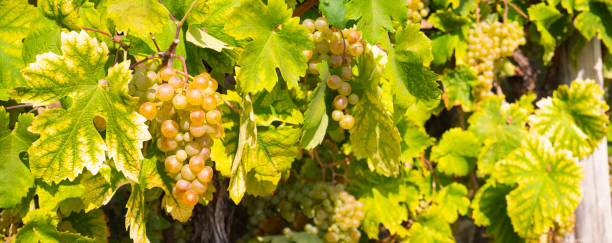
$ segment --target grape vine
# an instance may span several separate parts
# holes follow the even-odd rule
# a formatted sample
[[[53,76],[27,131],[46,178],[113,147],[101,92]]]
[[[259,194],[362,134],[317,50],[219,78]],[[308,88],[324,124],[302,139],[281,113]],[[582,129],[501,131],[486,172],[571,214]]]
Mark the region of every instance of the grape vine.
[[[0,171],[0,236],[6,242],[326,242],[453,242],[461,238],[501,242],[563,242],[585,219],[576,210],[585,199],[583,185],[594,171],[580,162],[607,148],[600,143],[609,137],[609,82],[612,77],[612,4],[607,1],[411,0],[207,0],[174,1],[166,0],[52,1],[0,0],[0,151],[3,160]],[[585,66],[584,52],[599,61]]]

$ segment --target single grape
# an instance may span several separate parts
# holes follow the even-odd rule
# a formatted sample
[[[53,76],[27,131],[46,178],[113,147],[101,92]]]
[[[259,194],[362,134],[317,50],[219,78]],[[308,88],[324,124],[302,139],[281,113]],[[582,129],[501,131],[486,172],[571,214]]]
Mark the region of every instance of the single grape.
[[[188,181],[181,179],[182,180],[178,180],[175,186],[177,192],[182,193],[183,193],[185,192],[191,188],[191,183]]]
[[[329,49],[333,55],[341,55],[344,53],[345,49],[345,43],[343,39],[339,39],[339,40],[332,41],[330,44]]]
[[[342,95],[338,95],[334,98],[333,105],[334,107],[339,110],[342,110],[346,108],[348,104],[348,100],[347,100],[346,96]]]
[[[183,79],[177,76],[173,76],[169,78],[168,83],[170,85],[175,89],[178,89],[183,87],[184,85]]]
[[[311,74],[319,74],[319,72],[316,66],[318,64],[314,62],[310,62],[308,65],[308,69]]]
[[[190,156],[193,156],[199,153],[200,149],[201,149],[198,143],[194,142],[190,142],[186,144],[184,150],[185,148],[185,152]]]
[[[353,117],[349,114],[346,114],[339,123],[341,128],[347,130],[351,129],[354,125],[355,121]]]
[[[207,123],[213,125],[218,124],[221,120],[221,113],[219,110],[215,109],[213,110],[211,110],[206,113],[206,119]]]
[[[165,168],[168,173],[173,174],[179,173],[182,167],[182,164],[178,161],[177,160],[176,156],[168,156],[165,160]]]
[[[164,66],[159,72],[159,74],[160,78],[164,81],[168,81],[170,78],[176,74],[176,70],[173,68],[169,66]]]
[[[204,124],[204,125],[197,126],[195,125],[191,125],[189,129],[190,129],[190,133],[195,137],[200,137],[204,135],[207,132],[208,128],[207,130],[208,125]]]
[[[163,84],[159,86],[158,86],[156,91],[157,98],[162,101],[168,101],[172,99],[174,95],[174,88],[168,84]]]
[[[172,101],[174,108],[179,109],[184,109],[187,105],[187,100],[185,96],[181,94],[176,94],[178,95],[175,95]]]
[[[186,160],[188,156],[185,150],[181,149],[182,150],[178,150],[175,155],[176,155],[176,159],[177,161],[182,163],[182,162]]]
[[[330,61],[330,65],[331,63],[332,67],[340,66],[341,65],[343,61],[343,57],[341,56],[333,55],[332,57],[331,55]]]
[[[162,135],[168,138],[174,138],[178,133],[178,125],[175,121],[171,120],[166,120],[162,123],[161,128]]]
[[[189,167],[194,174],[196,174],[200,172],[204,167],[205,165],[205,161],[204,157],[200,155],[196,155],[196,156],[191,157],[189,161]]]
[[[335,90],[339,88],[340,88],[342,81],[340,77],[336,75],[331,75],[327,80],[327,85],[330,89]]]
[[[199,152],[198,156],[202,156],[203,160],[207,160],[209,157],[210,159],[211,151],[209,147],[202,147],[201,151]]]
[[[343,111],[339,110],[334,110],[332,113],[332,119],[336,121],[340,121],[343,117],[344,115]]]
[[[313,55],[313,51],[311,50],[306,50],[302,51],[302,54],[307,58],[305,59],[309,60],[311,59]]]
[[[352,67],[347,65],[342,67],[342,72],[341,76],[343,80],[347,81],[352,79],[353,75],[352,71]]]
[[[206,184],[211,182],[213,177],[213,171],[211,167],[207,166],[206,166],[197,174],[197,178],[202,184]]]
[[[346,82],[342,82],[342,83],[339,89],[338,88],[338,93],[341,95],[347,96],[350,95],[351,91],[351,86],[350,84]]]
[[[328,29],[329,27],[329,26],[325,18],[323,17],[318,17],[314,23],[315,27],[318,31],[323,31]]]
[[[204,96],[203,100],[202,101],[202,108],[207,111],[210,111],[215,109],[217,105],[217,101],[213,96],[207,95],[209,96]]]
[[[195,192],[191,190],[189,190],[184,193],[182,198],[184,204],[190,207],[192,207],[196,205],[199,199],[199,195]]]
[[[188,164],[185,164],[181,169],[181,177],[186,180],[188,181],[192,181],[192,180],[196,179],[196,174],[193,173]]]
[[[305,19],[302,24],[309,32],[310,33],[314,32],[315,30],[315,25],[313,20],[311,19]]]
[[[362,44],[359,42],[352,44],[349,49],[349,53],[352,54],[350,55],[356,57],[361,55],[363,53],[364,49],[363,44]]]
[[[174,150],[178,147],[178,143],[173,139],[164,137],[158,140],[157,141],[157,145],[159,149],[163,152],[166,152]]]
[[[194,126],[199,126],[205,123],[206,114],[203,110],[199,109],[195,109],[197,110],[192,110],[190,113],[190,117],[191,125]]]
[[[199,89],[195,89],[191,88],[193,89],[188,89],[186,92],[186,98],[188,103],[195,106],[200,105],[202,102],[202,97],[203,95],[201,90]]]
[[[195,192],[200,195],[206,192],[207,188],[208,187],[197,180],[195,180],[191,182],[191,190]]]

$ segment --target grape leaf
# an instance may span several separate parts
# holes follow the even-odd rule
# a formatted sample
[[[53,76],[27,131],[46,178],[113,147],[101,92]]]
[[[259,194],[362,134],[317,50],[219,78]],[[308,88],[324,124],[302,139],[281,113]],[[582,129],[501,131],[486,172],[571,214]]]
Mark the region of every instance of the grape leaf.
[[[387,177],[376,174],[368,169],[363,160],[352,164],[351,165],[348,177],[353,179],[347,189],[351,194],[356,196],[364,205],[364,217],[362,225],[364,230],[370,238],[377,238],[379,233],[380,226],[381,222],[391,233],[405,236],[407,232],[401,223],[408,220],[408,212],[413,212],[416,210],[421,194],[418,190],[418,185],[414,182],[422,177],[417,173],[411,173],[412,171],[403,170],[398,177]]]
[[[237,40],[233,37],[229,35],[223,30],[229,16],[232,12],[234,8],[238,6],[240,2],[239,0],[208,0],[209,11],[205,19],[198,27],[204,27],[209,34],[231,46],[241,46]]]
[[[444,133],[437,146],[433,146],[431,154],[431,160],[436,161],[438,165],[437,169],[445,174],[457,176],[464,176],[468,174],[475,164],[479,151],[480,143],[473,133],[461,130],[461,128],[452,128]]]
[[[403,99],[404,95],[402,95],[406,90],[418,99],[427,102],[439,99],[441,92],[436,81],[439,77],[435,73],[427,69],[424,65],[428,65],[433,59],[431,51],[431,42],[423,33],[419,31],[419,24],[409,24],[403,29],[398,30],[396,34],[396,42],[394,46],[386,35],[384,38],[389,52],[389,56],[387,66],[384,71],[384,75],[394,83],[395,92],[394,96],[401,102],[403,106],[407,106],[407,101]]]
[[[595,33],[601,39],[608,49],[609,53],[612,53],[612,18],[611,14],[612,8],[612,4],[608,2],[603,2],[591,1],[589,4],[589,9],[584,11],[577,15],[574,21],[574,25],[585,38],[589,40],[595,36]]]
[[[353,93],[357,94],[360,98],[359,102],[354,108],[352,114],[355,118],[355,122],[354,126],[350,131],[350,140],[353,147],[353,152],[357,158],[367,158],[371,168],[382,174],[389,175],[397,174],[402,164],[400,160],[401,152],[401,148],[400,144],[401,140],[400,135],[389,113],[385,108],[378,97],[379,92],[377,72],[371,51],[366,51],[359,60],[359,76],[352,82],[353,86]]]
[[[178,20],[182,19],[194,2],[196,0],[170,0],[168,1],[164,1],[164,5],[173,16]],[[209,1],[198,1],[192,10],[186,21],[189,25],[201,23],[206,17],[209,11],[208,4]]]
[[[405,22],[407,17],[406,2],[401,0],[356,0],[346,3],[346,17],[349,19],[356,20],[358,29],[363,31],[363,37],[368,43],[377,44],[382,36],[393,30],[393,20],[401,22]]]
[[[39,200],[39,209],[51,212],[55,212],[59,208],[61,203],[69,199],[75,198],[79,198],[84,192],[84,188],[76,182],[64,181],[58,184],[47,184],[43,182],[37,183],[36,192],[38,196]]]
[[[468,34],[471,21],[466,16],[459,16],[450,10],[442,11],[444,10],[439,10],[429,16],[428,20],[434,27],[447,33],[432,39],[432,43],[434,59],[433,62],[436,65],[442,65],[451,57],[454,51],[457,64],[461,64],[467,51],[467,43],[466,38]]]
[[[527,118],[533,111],[533,106],[531,103],[535,98],[535,94],[522,96],[519,102],[511,104],[506,103],[503,96],[493,96],[483,99],[479,107],[468,120],[470,125],[469,130],[475,134],[477,138],[484,141],[484,145],[478,157],[478,171],[479,175],[487,175],[491,173],[494,167],[495,163],[501,160],[516,148],[520,147],[520,143],[527,131],[525,125]]]
[[[20,154],[28,149],[32,143],[36,140],[37,136],[27,131],[27,129],[31,124],[34,117],[32,114],[20,114],[14,130],[12,132],[8,129],[9,125],[9,114],[5,111],[4,107],[0,107],[0,152],[3,156],[3,160],[0,164],[0,179],[3,183],[0,184],[0,208],[11,208],[19,203],[23,197],[27,195],[30,189],[34,184],[34,179],[28,167],[24,164],[20,158]]]
[[[55,21],[58,25],[66,27],[72,29],[79,29],[78,23],[79,19],[79,9],[84,2],[87,2],[84,0],[41,0],[37,2],[37,6],[46,17],[50,19]]]
[[[187,31],[186,36],[186,40],[198,46],[204,48],[208,48],[220,52],[224,49],[233,49],[233,47],[227,45],[227,44],[211,35],[205,30],[194,26],[195,25],[190,25]]]
[[[312,93],[310,99],[310,103],[304,115],[306,118],[303,127],[303,133],[301,139],[301,143],[304,149],[310,150],[320,144],[324,138],[327,130],[329,119],[326,112],[325,94],[327,87],[325,82],[320,82]],[[322,62],[316,66],[322,70],[319,71],[321,80],[327,80],[330,74],[329,73],[327,62]]]
[[[603,92],[597,83],[592,80],[574,80],[569,87],[566,85],[561,86],[554,92],[552,97],[546,98],[538,101],[537,105],[539,108],[530,122],[530,126],[540,134],[544,135],[549,138],[555,148],[570,150],[576,157],[583,158],[590,154],[607,132],[605,125],[609,122],[605,112],[608,108],[607,104],[602,100]]]
[[[414,158],[420,156],[423,151],[434,143],[435,139],[430,137],[427,133],[424,128],[418,125],[413,121],[409,120],[405,116],[398,122],[397,127],[402,137],[401,146],[402,151],[401,160],[406,162],[410,161]]]
[[[187,222],[187,220],[191,217],[192,213],[194,207],[190,207],[185,205],[181,205],[172,195],[173,194],[165,194],[162,200],[162,205],[165,209],[172,217],[180,222]]]
[[[240,57],[238,64],[241,68],[238,77],[238,84],[244,92],[256,93],[264,89],[271,91],[279,78],[276,71],[277,67],[290,89],[297,87],[300,76],[304,76],[307,68],[307,59],[301,52],[312,48],[312,42],[309,38],[305,27],[299,24],[299,18],[291,17],[292,11],[288,9],[283,0],[269,0],[267,7],[259,0],[245,0],[238,5],[227,18],[234,20],[226,23],[224,31],[238,39],[253,38],[245,48]]]
[[[106,221],[106,216],[102,210],[103,209],[97,209],[87,213],[73,213],[68,217],[63,219],[60,223],[60,229],[63,224],[68,223],[77,232],[82,235],[90,238],[94,239],[94,242],[101,243],[108,242],[108,237],[110,236],[110,232],[107,226]]]
[[[446,186],[438,192],[435,196],[434,200],[434,204],[430,210],[435,211],[437,215],[443,217],[447,222],[451,223],[456,221],[459,215],[465,215],[467,212],[470,202],[470,201],[467,197],[468,192],[466,187],[464,185],[454,182],[451,184]]]
[[[61,41],[60,37],[61,31],[57,25],[50,23],[33,32],[26,36],[23,42],[23,47],[22,54],[24,63],[30,63],[36,61],[36,55],[48,52],[61,53]]]
[[[554,54],[554,50],[557,44],[556,40],[553,36],[549,31],[551,25],[557,20],[563,16],[561,14],[555,7],[547,5],[544,3],[538,3],[540,4],[531,5],[528,10],[529,19],[535,23],[536,27],[540,34],[539,42],[544,48],[544,58],[545,64],[548,63]]]
[[[279,82],[271,92],[262,92],[254,96],[253,101],[253,107],[257,125],[264,126],[269,126],[275,121],[279,121],[288,124],[293,124],[297,125],[303,123],[304,119],[303,115],[294,102],[288,90],[281,87],[280,83]]]
[[[379,233],[380,224],[382,224],[393,234],[397,234],[400,236],[407,236],[407,231],[401,224],[402,222],[407,220],[408,214],[406,207],[402,205],[399,205],[380,193],[376,188],[371,188],[372,196],[358,199],[364,204],[364,211],[363,228],[370,238],[377,238]],[[413,187],[412,194],[417,194]]]
[[[115,0],[111,0],[104,3],[107,8],[107,17],[112,20],[118,30],[125,31],[138,37],[143,38],[148,38],[150,33],[160,33],[169,19],[169,11],[158,2],[154,0],[135,0],[129,1]]]
[[[328,23],[335,27],[341,29],[345,27],[348,20],[347,20],[345,16],[346,8],[343,0],[322,0],[319,4],[319,9],[325,16]]]
[[[37,10],[33,6],[28,4],[26,0],[4,0],[0,2],[0,100],[8,100],[8,90],[23,84],[23,78],[20,71],[24,66],[22,59],[22,39],[28,35],[34,22],[41,17],[37,14]]]
[[[475,102],[472,92],[473,87],[479,83],[476,74],[467,66],[462,65],[447,72],[442,79],[442,84],[443,82],[445,92],[443,98],[445,106],[448,110],[457,105],[461,107],[463,111],[470,111],[474,108]]]
[[[73,98],[73,105],[67,109],[52,109],[36,117],[30,130],[41,135],[28,151],[30,155],[30,166],[34,175],[50,182],[58,182],[66,178],[72,180],[86,167],[94,174],[101,168],[106,158],[105,151],[114,161],[117,169],[123,173],[128,179],[135,180],[139,169],[139,161],[143,158],[141,152],[142,142],[151,138],[144,118],[133,110],[133,99],[127,95],[127,84],[130,78],[129,61],[114,65],[105,76],[104,64],[107,59],[108,49],[104,43],[99,43],[83,32],[62,33],[62,57],[52,53],[39,54],[36,61],[22,71],[26,81],[26,87],[17,88],[15,94],[25,102],[41,105],[48,104],[68,95]],[[96,115],[105,119],[107,123],[105,141],[99,134],[92,121]]]
[[[486,226],[487,235],[495,240],[495,242],[505,242],[509,243],[516,242],[524,242],[524,240],[518,236],[514,230],[506,209],[507,205],[506,201],[506,197],[512,189],[512,187],[502,184],[497,184],[492,180],[488,180],[485,185],[478,190],[472,202],[471,207],[473,210],[472,216],[476,225],[481,226]]]
[[[85,205],[85,213],[106,204],[110,201],[116,191],[122,186],[127,184],[128,182],[122,174],[114,169],[107,166],[103,166],[98,174],[94,175],[87,171],[79,176],[79,183],[84,189],[83,193],[80,197]]]
[[[237,124],[240,119],[239,114],[234,111],[225,103],[220,103],[218,109],[224,114],[222,117],[222,122],[224,130],[224,135],[222,138],[214,140],[213,146],[211,148],[211,160],[215,161],[215,168],[222,176],[231,177],[233,157],[237,150],[239,135],[238,129],[239,125]],[[223,95],[224,99],[234,106],[240,108],[242,105],[242,98],[234,91],[228,90],[227,94]],[[244,111],[243,107],[240,111]]]
[[[29,212],[23,219],[24,226],[18,230],[15,242],[43,242],[47,243],[72,242],[94,242],[94,240],[77,234],[65,232],[59,232],[57,229],[58,221],[57,217],[54,213],[42,210],[43,209],[37,209]]]
[[[446,220],[438,215],[433,211],[429,212],[429,211],[425,213],[418,216],[408,231],[407,242],[418,242],[441,243],[448,243],[455,242],[453,238],[452,232],[449,225]]]
[[[146,223],[150,208],[146,203],[146,191],[155,187],[164,188],[162,179],[157,169],[155,159],[143,159],[142,162],[138,177],[138,184],[132,184],[132,190],[129,198],[126,204],[127,212],[125,218],[125,226],[129,231],[130,238],[135,242],[139,242],[146,243],[150,242],[147,235]]]
[[[530,239],[536,239],[542,234],[547,232],[553,226],[558,225],[564,228],[571,226],[573,213],[581,199],[580,183],[584,174],[582,167],[570,151],[553,147],[546,137],[538,135],[529,135],[523,140],[521,148],[510,154],[506,160],[496,164],[495,171],[493,175],[499,182],[509,184],[517,183],[518,187],[510,192],[506,198],[508,214],[516,232],[522,237]]]
[[[235,151],[228,152],[224,157],[230,160],[226,162],[218,161],[223,164],[231,164],[230,184],[229,184],[228,189],[230,196],[237,205],[246,191],[246,187],[245,183],[246,179],[246,174],[245,163],[240,162],[242,158],[246,146],[252,147],[256,146],[257,134],[257,127],[255,121],[252,102],[250,96],[246,95],[241,101],[242,107],[239,118],[239,129],[237,137],[239,141],[235,142],[230,141],[227,145],[232,146],[236,144]],[[232,159],[231,154],[235,154]]]

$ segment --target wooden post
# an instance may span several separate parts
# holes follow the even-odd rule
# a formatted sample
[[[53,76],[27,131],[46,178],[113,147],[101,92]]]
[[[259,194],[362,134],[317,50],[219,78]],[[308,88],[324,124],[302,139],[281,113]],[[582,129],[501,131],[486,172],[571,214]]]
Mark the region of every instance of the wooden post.
[[[581,183],[583,194],[582,199],[575,213],[576,217],[574,235],[568,234],[565,238],[565,242],[585,242],[612,243],[612,209],[607,148],[607,140],[604,136],[604,138],[592,154],[579,162],[584,166],[585,174],[584,179]],[[578,78],[595,80],[603,89],[603,83],[601,41],[596,37],[589,41],[586,45],[580,52],[577,57],[577,69],[573,68],[568,45],[561,51],[561,59],[559,73],[562,82],[568,84],[573,80]]]

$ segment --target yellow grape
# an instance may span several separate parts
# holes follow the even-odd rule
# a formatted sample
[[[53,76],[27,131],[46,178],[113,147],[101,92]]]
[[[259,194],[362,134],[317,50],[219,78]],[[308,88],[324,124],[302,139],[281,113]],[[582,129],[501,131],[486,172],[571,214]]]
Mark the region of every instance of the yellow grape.
[[[174,95],[174,88],[168,84],[163,84],[159,86],[158,86],[156,91],[157,98],[162,101],[168,101],[172,99]]]
[[[211,110],[206,113],[206,120],[208,123],[209,124],[213,125],[218,124],[221,120],[221,113],[219,110],[215,109],[216,110]]]
[[[169,66],[164,66],[159,72],[159,74],[160,78],[164,81],[168,81],[170,78],[176,74],[176,70],[173,68]]]
[[[196,205],[199,199],[199,195],[195,192],[191,190],[187,190],[183,195],[182,199],[184,204],[190,207],[192,207]]]
[[[213,171],[211,167],[210,166],[206,166],[198,173],[197,178],[202,184],[207,184],[212,181],[213,175]]]

